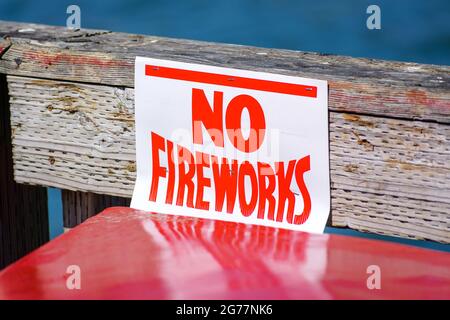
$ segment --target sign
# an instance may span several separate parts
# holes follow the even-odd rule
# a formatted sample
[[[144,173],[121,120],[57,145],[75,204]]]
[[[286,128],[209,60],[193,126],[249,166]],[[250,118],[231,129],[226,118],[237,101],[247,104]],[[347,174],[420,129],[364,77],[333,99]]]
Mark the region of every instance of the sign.
[[[326,81],[242,70],[138,57],[135,63],[135,102],[137,177],[131,207],[138,209],[162,213],[240,222],[315,232],[323,232],[330,210],[327,89]]]

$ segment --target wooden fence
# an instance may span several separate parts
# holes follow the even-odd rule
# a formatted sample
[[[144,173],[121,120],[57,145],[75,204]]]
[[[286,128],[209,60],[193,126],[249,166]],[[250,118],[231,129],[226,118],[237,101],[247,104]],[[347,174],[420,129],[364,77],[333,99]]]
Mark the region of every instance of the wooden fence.
[[[8,105],[8,97],[6,76],[0,74],[0,269],[21,257],[46,242],[49,238],[47,204],[47,195],[46,188],[42,187],[19,184],[14,181],[12,154],[11,136],[10,115]]]
[[[103,206],[114,203],[125,204],[131,196],[135,178],[134,96],[134,58],[141,56],[268,72],[327,80],[329,84],[330,151],[332,217],[330,223],[334,226],[408,238],[433,240],[444,243],[450,243],[450,67],[355,58],[285,50],[268,49],[91,30],[70,30],[60,27],[0,22],[0,72],[7,75],[11,115],[12,143],[15,181],[19,183],[58,187],[65,190],[64,205],[66,226],[73,226]],[[104,195],[121,197],[110,199]],[[102,195],[100,200],[93,193]]]

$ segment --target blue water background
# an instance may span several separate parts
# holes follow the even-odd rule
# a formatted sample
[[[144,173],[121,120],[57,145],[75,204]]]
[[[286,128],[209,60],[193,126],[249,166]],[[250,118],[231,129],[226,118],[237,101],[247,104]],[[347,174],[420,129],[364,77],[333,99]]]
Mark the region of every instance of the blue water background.
[[[284,0],[246,0],[209,1],[203,0],[180,1],[155,0],[151,1],[139,0],[121,1],[117,0],[103,1],[84,0],[78,1],[0,0],[0,19],[58,25],[65,25],[67,16],[66,9],[69,4],[76,4],[80,6],[82,27],[181,38],[289,49],[384,59],[450,65],[450,0],[391,0],[387,1],[345,0],[306,1]],[[366,25],[366,8],[371,4],[378,4],[381,9],[381,30],[367,30]]]

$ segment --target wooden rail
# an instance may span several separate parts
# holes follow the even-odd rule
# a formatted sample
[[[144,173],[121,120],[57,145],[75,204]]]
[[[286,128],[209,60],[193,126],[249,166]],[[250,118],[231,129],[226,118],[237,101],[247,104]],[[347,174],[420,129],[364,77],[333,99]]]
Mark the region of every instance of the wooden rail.
[[[136,55],[321,79],[329,82],[330,156],[332,195],[332,225],[403,237],[433,240],[450,243],[450,67],[354,58],[284,50],[268,49],[91,30],[72,31],[61,27],[0,22],[0,72],[7,75],[11,113],[12,138],[15,181],[23,183],[59,187],[64,189],[125,197],[131,197],[135,177],[134,96],[134,60]]]

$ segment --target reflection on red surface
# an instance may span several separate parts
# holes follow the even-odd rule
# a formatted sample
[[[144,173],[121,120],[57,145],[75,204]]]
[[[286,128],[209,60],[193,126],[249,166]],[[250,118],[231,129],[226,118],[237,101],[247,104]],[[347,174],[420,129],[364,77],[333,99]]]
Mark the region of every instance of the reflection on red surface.
[[[111,208],[96,216],[37,250],[0,272],[0,299],[224,299],[331,299],[354,298],[374,299],[383,298],[450,298],[450,254],[372,240],[332,235],[316,235],[267,227],[219,221],[147,213],[127,208]],[[67,290],[66,285],[66,268],[70,265],[78,265],[81,269],[81,290]],[[366,283],[368,276],[366,270],[369,265],[378,265],[381,269],[381,290],[368,290]]]

